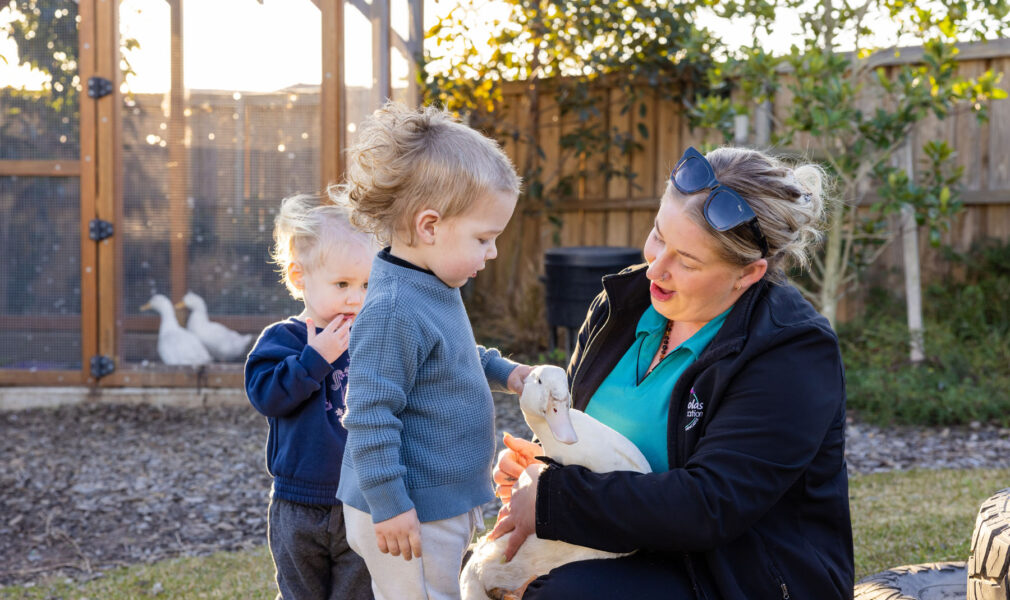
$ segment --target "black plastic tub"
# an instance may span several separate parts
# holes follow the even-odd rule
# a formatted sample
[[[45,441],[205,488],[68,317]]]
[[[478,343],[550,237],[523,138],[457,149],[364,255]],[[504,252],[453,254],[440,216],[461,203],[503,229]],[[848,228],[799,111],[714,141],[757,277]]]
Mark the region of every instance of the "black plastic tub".
[[[545,294],[548,324],[551,332],[551,347],[556,347],[556,327],[568,328],[569,351],[573,350],[575,336],[594,297],[602,291],[602,277],[607,274],[616,273],[629,266],[643,262],[641,249],[630,247],[579,246],[554,248],[545,251]]]

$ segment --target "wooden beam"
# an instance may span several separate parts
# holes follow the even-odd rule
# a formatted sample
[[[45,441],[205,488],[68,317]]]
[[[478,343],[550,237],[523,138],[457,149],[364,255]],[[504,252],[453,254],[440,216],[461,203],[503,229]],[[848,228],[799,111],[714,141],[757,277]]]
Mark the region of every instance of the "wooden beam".
[[[325,189],[329,184],[342,182],[345,168],[343,151],[346,147],[345,107],[344,64],[344,0],[321,0],[322,40],[322,78],[320,107],[322,128],[320,138],[322,164],[320,170],[321,177],[320,188]]]
[[[21,385],[26,386],[61,385],[81,384],[85,381],[81,371],[71,370],[44,370],[37,371],[15,370],[0,370],[0,385],[7,386]]]
[[[202,368],[188,367],[174,367],[162,365],[138,365],[134,366],[127,364],[118,366],[116,371],[101,380],[103,386],[120,387],[184,387],[207,388],[241,388],[244,384],[241,370],[228,369],[227,365],[208,365]]]
[[[659,198],[641,198],[637,199],[621,198],[610,199],[601,197],[590,197],[576,201],[563,201],[555,204],[554,209],[558,211],[599,211],[647,209],[658,210],[659,204]],[[968,191],[961,191],[961,201],[966,205],[1010,205],[1010,189],[993,191],[985,190]],[[860,206],[868,206],[882,199],[874,193],[869,193],[864,199]]]
[[[111,222],[117,227],[121,225],[120,149],[121,145],[121,95],[119,91],[121,78],[119,43],[120,37],[118,22],[119,3],[112,0],[93,0],[96,6],[95,19],[95,74],[113,82],[113,93],[96,101],[96,149],[95,153],[96,185],[94,213],[96,217]],[[116,359],[118,338],[116,319],[120,301],[117,276],[122,259],[122,235],[115,235],[97,243],[97,294],[98,315],[97,353]],[[93,384],[97,382],[89,375],[87,382]],[[89,370],[87,362],[83,369]]]
[[[168,187],[170,264],[170,298],[181,298],[187,290],[188,250],[190,238],[189,210],[187,203],[189,172],[188,150],[185,145],[186,125],[184,113],[186,98],[184,78],[183,0],[169,0],[170,9],[171,57],[170,111],[168,126],[168,142],[169,159],[166,165]]]
[[[408,0],[409,20],[410,26],[408,46],[410,50],[408,57],[408,63],[410,67],[408,74],[408,96],[415,105],[420,105],[423,99],[417,80],[417,60],[423,53],[424,28],[423,24],[424,14],[423,8],[424,4],[423,0]]]
[[[210,315],[211,320],[222,324],[234,330],[241,332],[260,332],[268,325],[284,318],[286,315]],[[153,314],[142,314],[123,317],[123,330],[129,332],[158,332],[161,317]],[[0,320],[1,325],[5,321]]]
[[[34,314],[30,315],[0,315],[0,330],[9,331],[19,330],[24,331],[67,331],[76,330],[81,327],[80,318],[73,315],[45,315]]]
[[[98,306],[98,254],[96,242],[89,238],[89,222],[96,217],[97,175],[96,167],[97,143],[96,135],[97,125],[97,101],[86,94],[80,94],[80,166],[80,222],[80,261],[81,313],[78,321],[81,337],[81,369],[79,381],[86,381],[90,375],[90,358],[98,354],[99,321]],[[97,73],[96,34],[96,18],[95,1],[79,2],[78,9],[80,20],[78,27],[79,48],[78,53],[78,76],[83,83]],[[47,318],[48,322],[53,323],[55,319]]]
[[[377,106],[384,104],[392,95],[391,79],[390,0],[373,0],[371,7],[373,84],[377,100]]]
[[[5,160],[0,162],[0,176],[78,176],[82,173],[80,161],[52,160]]]

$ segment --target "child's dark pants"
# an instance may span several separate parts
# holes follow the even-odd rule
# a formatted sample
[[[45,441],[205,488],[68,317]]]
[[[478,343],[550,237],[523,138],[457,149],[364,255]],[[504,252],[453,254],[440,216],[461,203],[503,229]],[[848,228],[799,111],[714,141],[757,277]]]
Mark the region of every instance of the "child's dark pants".
[[[342,506],[305,505],[280,499],[271,499],[268,517],[268,543],[277,570],[278,600],[369,600],[373,599],[370,577],[364,561],[347,545]]]

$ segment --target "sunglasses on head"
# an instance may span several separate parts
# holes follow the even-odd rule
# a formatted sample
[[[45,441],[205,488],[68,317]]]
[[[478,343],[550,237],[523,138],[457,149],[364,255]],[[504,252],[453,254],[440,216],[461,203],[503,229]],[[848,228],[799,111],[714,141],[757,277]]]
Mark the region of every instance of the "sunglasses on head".
[[[703,206],[703,214],[707,222],[716,230],[722,232],[731,230],[742,225],[747,225],[753,234],[763,258],[767,256],[769,250],[767,241],[759,226],[756,215],[748,203],[734,190],[719,183],[711,165],[703,155],[693,147],[689,147],[671,172],[670,179],[676,189],[683,194],[691,195],[704,190],[711,190]]]

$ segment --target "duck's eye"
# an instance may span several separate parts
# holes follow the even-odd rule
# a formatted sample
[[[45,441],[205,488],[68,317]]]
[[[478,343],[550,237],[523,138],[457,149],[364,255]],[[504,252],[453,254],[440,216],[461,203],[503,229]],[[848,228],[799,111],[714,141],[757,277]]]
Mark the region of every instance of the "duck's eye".
[[[536,377],[536,380],[537,384],[541,384],[542,382],[540,378],[538,377]]]

